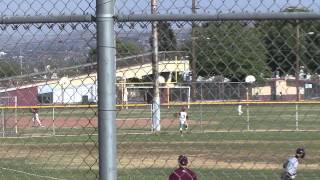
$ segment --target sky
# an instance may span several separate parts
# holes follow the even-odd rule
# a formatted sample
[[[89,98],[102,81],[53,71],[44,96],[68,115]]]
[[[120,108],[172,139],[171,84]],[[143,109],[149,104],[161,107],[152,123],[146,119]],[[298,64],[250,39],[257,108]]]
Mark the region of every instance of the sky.
[[[315,12],[320,12],[320,0],[196,0],[197,13],[215,13],[222,12],[226,13],[235,12],[278,12],[289,6],[308,7],[306,8],[310,9]],[[144,13],[142,14],[150,13],[150,0],[116,0],[116,8],[115,10],[117,14],[126,14],[130,13],[139,14]],[[192,0],[157,0],[158,8],[158,12],[161,14],[167,14],[172,13],[174,14],[191,13],[192,4]]]
[[[95,14],[96,0],[0,0],[0,12],[1,16],[32,15],[48,15],[71,14]],[[314,12],[320,12],[320,0],[196,0],[197,13],[201,13],[236,12],[278,12],[286,7],[292,6],[305,7],[309,8]],[[151,0],[115,0],[115,14],[146,14],[150,13],[150,4]],[[159,14],[165,14],[172,13],[174,14],[191,13],[192,0],[157,0]]]
[[[0,16],[29,16],[38,15],[63,15],[78,14],[76,15],[91,14],[95,16],[96,0],[0,0]],[[202,14],[230,13],[249,12],[278,12],[288,7],[292,6],[305,7],[316,13],[320,13],[320,0],[195,0],[196,2],[197,13]],[[0,28],[0,41],[3,36],[11,38],[9,37],[13,34],[19,38],[23,37],[24,41],[30,38],[37,41],[37,37],[41,39],[39,41],[45,41],[43,36],[50,37],[58,39],[61,34],[71,34],[74,30],[68,28],[61,30],[56,27],[56,30],[52,30],[44,27],[40,30],[33,26],[29,31],[20,27],[18,32],[9,28],[2,30]],[[115,0],[115,14],[121,15],[138,14],[150,14],[151,8],[151,0]],[[157,0],[158,7],[157,10],[159,14],[191,14],[192,0]],[[123,28],[119,28],[119,23],[117,23],[115,27],[117,34],[125,36],[135,33],[150,31],[150,23],[142,23],[131,28],[127,27]],[[95,32],[94,27],[91,25],[91,35]],[[182,23],[182,27],[186,28],[190,26],[190,23],[186,25]],[[17,43],[9,40],[5,43]],[[82,31],[81,26],[78,26],[78,31]],[[143,27],[145,25],[147,29]]]
[[[201,14],[233,13],[249,12],[252,13],[280,12],[288,7],[296,6],[294,7],[302,7],[307,8],[311,11],[315,13],[320,13],[320,0],[196,0],[196,13]],[[119,15],[138,14],[150,14],[151,8],[151,0],[116,0],[115,7],[115,13]],[[192,0],[157,0],[158,8],[157,10],[159,14],[191,14],[192,4]],[[129,28],[124,26],[124,28],[116,28],[116,31],[124,35],[132,33],[139,31],[150,31],[150,24],[141,22],[143,24],[147,24],[148,30],[144,29],[139,26],[135,26],[135,28]],[[182,23],[183,28],[190,28],[190,23],[186,25]],[[177,25],[175,28],[177,29]]]

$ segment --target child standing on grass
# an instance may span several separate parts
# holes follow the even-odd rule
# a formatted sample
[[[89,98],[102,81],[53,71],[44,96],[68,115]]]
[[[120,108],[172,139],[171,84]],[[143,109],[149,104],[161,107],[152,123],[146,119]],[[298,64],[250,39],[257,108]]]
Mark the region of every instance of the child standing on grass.
[[[36,108],[32,108],[31,111],[33,115],[32,117],[33,125],[34,127],[35,125],[35,121],[37,121],[37,122],[40,127],[44,127],[41,122],[39,118],[38,109]]]
[[[239,116],[241,116],[243,113],[242,109],[242,105],[240,104],[238,104],[237,111]]]
[[[241,100],[240,98],[238,101],[239,103],[237,107],[237,111],[239,116],[241,116],[243,113],[242,108],[242,104],[240,104]]]
[[[180,126],[179,130],[182,137],[183,135],[183,131],[188,129],[188,122],[187,124],[188,115],[186,111],[185,107],[182,107],[180,112],[178,113],[178,117],[180,122]]]

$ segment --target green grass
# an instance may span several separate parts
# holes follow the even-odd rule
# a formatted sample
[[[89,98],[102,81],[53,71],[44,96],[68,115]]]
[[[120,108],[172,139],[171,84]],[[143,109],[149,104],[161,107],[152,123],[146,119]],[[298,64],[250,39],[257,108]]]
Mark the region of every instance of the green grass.
[[[191,167],[196,170],[202,179],[271,179],[277,179],[281,171],[281,166],[284,160],[289,156],[294,154],[296,147],[302,146],[306,148],[307,154],[306,158],[300,165],[302,170],[298,170],[300,176],[296,179],[319,179],[320,173],[318,170],[308,169],[309,166],[317,165],[320,159],[317,155],[320,148],[320,134],[317,132],[217,132],[213,133],[195,133],[187,134],[181,138],[178,133],[174,134],[170,133],[162,133],[158,135],[122,135],[117,137],[120,143],[119,153],[124,156],[141,157],[141,161],[146,158],[152,156],[154,160],[154,165],[160,164],[161,160],[175,160],[179,154],[185,154],[190,155]],[[129,179],[132,177],[138,177],[138,179],[164,179],[170,171],[165,167],[152,170],[146,168],[124,169],[119,169],[119,179]],[[230,165],[227,169],[214,165],[220,162],[224,162]],[[265,167],[254,166],[254,163],[265,163]],[[247,162],[252,166],[243,167]],[[142,163],[136,163],[138,167]],[[191,164],[195,161],[197,165]],[[133,157],[133,161],[137,160]],[[136,165],[133,162],[132,166]]]
[[[221,179],[225,180],[244,179],[248,180],[265,179],[278,179],[281,169],[281,165],[288,156],[292,155],[297,147],[302,146],[306,148],[307,155],[299,167],[297,180],[303,179],[310,180],[320,179],[319,163],[320,135],[320,105],[298,105],[298,112],[295,105],[257,105],[243,106],[244,115],[238,116],[235,105],[193,105],[188,111],[190,118],[190,132],[181,137],[177,129],[177,119],[175,115],[181,107],[161,108],[161,120],[173,120],[174,124],[162,127],[162,132],[156,135],[150,134],[150,124],[139,125],[138,124],[124,125],[117,128],[118,176],[119,180],[149,179],[154,180],[166,179],[170,172],[175,168],[178,155],[185,154],[189,156],[191,168],[197,172],[201,180]],[[72,128],[60,127],[56,129],[57,136],[52,136],[52,128],[27,128],[19,129],[19,137],[0,138],[0,179],[47,179],[43,176],[53,177],[61,179],[97,179],[98,173],[98,129],[90,127],[76,127]],[[151,115],[149,107],[144,109],[123,109],[117,112],[117,118],[134,121],[138,118],[150,119]],[[68,117],[85,118],[89,119],[96,116],[92,110],[57,109],[54,117],[68,119]],[[40,117],[52,117],[52,111],[41,109]],[[19,117],[30,116],[30,112],[18,112]],[[304,131],[296,131],[296,117],[298,117],[299,129]],[[250,131],[247,130],[249,124]]]
[[[319,142],[320,134],[316,132],[217,132],[215,133],[190,133],[181,138],[178,133],[163,133],[156,135],[126,134],[117,136],[118,142],[118,152],[119,164],[124,159],[133,158],[129,166],[142,165],[141,168],[118,168],[118,179],[165,179],[174,167],[172,165],[155,168],[148,168],[143,166],[141,162],[149,158],[154,160],[153,165],[157,165],[162,160],[175,161],[178,155],[184,153],[189,155],[191,166],[199,175],[201,179],[276,179],[281,171],[281,164],[288,155],[292,155],[296,147],[302,145],[306,148],[307,152],[306,158],[300,167],[304,167],[299,173],[298,179],[316,179],[320,177],[319,171],[306,168],[309,165],[318,163],[320,159],[317,155],[320,144]],[[2,163],[1,176],[10,179],[44,179],[45,176],[63,179],[96,179],[97,173],[97,165],[94,161],[98,159],[97,144],[97,136],[59,136],[56,137],[5,138],[1,140],[2,150],[8,153],[14,149],[21,153],[13,153],[17,157],[13,158],[2,155],[0,159]],[[253,162],[269,163],[278,165],[279,168],[273,169],[265,168],[255,170],[254,166],[246,169],[233,164],[236,162]],[[230,168],[220,168],[213,165],[216,162],[222,162],[220,161],[230,162]],[[198,166],[193,164],[194,160],[201,164]],[[93,156],[91,160],[84,158]],[[90,170],[89,166],[96,167]],[[210,161],[209,165],[203,165]],[[34,152],[25,154],[23,152]]]
[[[78,136],[54,136],[40,137],[42,136],[36,137],[27,137],[7,138],[1,139],[1,145],[25,145],[23,146],[34,144],[38,145],[39,144],[60,144],[65,143],[69,144],[76,143],[83,143],[88,141],[97,142],[98,138],[97,135],[80,135]]]
[[[237,105],[191,105],[188,110],[190,121],[194,121],[193,130],[204,131],[235,130],[247,130],[248,128],[252,130],[294,130],[298,128],[301,130],[320,130],[320,120],[318,120],[320,113],[320,105],[316,104],[302,104],[297,106],[288,104],[283,105],[279,104],[267,105],[263,105],[251,104],[248,106],[244,104],[242,110],[244,112],[242,116],[238,116],[236,109],[237,109]],[[88,109],[82,108],[56,108],[54,111],[54,116],[56,119],[61,118],[66,121],[70,118],[77,118],[88,119],[97,118],[97,108],[92,108]],[[145,107],[122,109],[116,113],[118,119],[134,120],[142,118],[143,119],[151,119],[151,110],[149,105]],[[180,110],[180,106],[172,106],[168,109],[166,105],[161,108],[161,119],[168,119],[177,121],[176,114]],[[40,118],[53,119],[53,108],[45,108],[39,110]],[[31,119],[31,114],[28,109],[18,109],[17,114],[18,119],[28,117]],[[126,129],[130,130],[134,129],[138,130],[149,131],[151,127],[131,126],[128,127],[124,125],[122,129]],[[14,111],[12,110],[6,110],[8,117],[13,117]],[[176,129],[175,125],[174,126],[166,127],[164,130],[171,131]]]
[[[142,134],[130,135],[118,135],[118,139],[120,142],[125,140],[132,142],[159,142],[182,141],[212,141],[241,140],[245,140],[268,141],[289,141],[287,142],[294,141],[311,141],[320,140],[320,132],[298,132],[300,131],[284,132],[281,131],[277,132],[247,132],[221,132],[199,133],[187,133],[184,137],[180,137],[178,132],[174,134],[170,133],[161,133],[158,135],[146,135]]]
[[[316,104],[312,104],[310,105],[306,104],[295,106],[297,105],[283,105],[279,104],[271,105],[254,105],[252,104],[248,106],[243,105],[242,111],[244,112],[242,116],[239,116],[236,110],[238,105],[191,105],[187,111],[189,116],[189,120],[192,124],[190,127],[192,131],[200,131],[198,132],[207,131],[245,131],[247,130],[260,131],[268,130],[279,131],[283,130],[288,131],[300,130],[315,131],[320,131],[320,121],[318,117],[320,116],[320,105]],[[150,120],[148,124],[138,126],[132,125],[128,126],[124,125],[120,127],[121,130],[129,132],[146,132],[150,131],[151,117],[151,113],[149,108],[142,109],[124,109],[117,112],[117,119],[125,119],[129,121],[134,121],[138,118],[142,118],[148,120]],[[170,120],[170,126],[162,125],[162,131],[168,132],[178,130],[178,119],[175,114],[180,110],[180,106],[174,106],[170,108],[163,107],[161,110],[161,120]]]
[[[22,167],[21,165],[17,166],[18,165],[11,165],[5,164],[7,165],[2,165],[0,168],[0,179],[2,180],[15,179],[22,179],[24,180],[29,179],[36,180],[57,179],[71,179],[69,180],[78,179],[84,179],[93,180],[98,179],[98,174],[100,173],[96,170],[83,170],[61,169],[47,169],[39,167],[31,166]]]
[[[25,137],[23,136],[37,135],[42,136],[53,136],[55,132],[56,137],[57,136],[70,136],[75,135],[73,136],[90,135],[94,135],[98,134],[98,130],[97,128],[87,127],[81,127],[83,128],[75,127],[55,127],[54,132],[52,128],[53,127],[43,127],[45,128],[39,127],[29,127],[27,128],[19,128],[18,131],[18,136]]]

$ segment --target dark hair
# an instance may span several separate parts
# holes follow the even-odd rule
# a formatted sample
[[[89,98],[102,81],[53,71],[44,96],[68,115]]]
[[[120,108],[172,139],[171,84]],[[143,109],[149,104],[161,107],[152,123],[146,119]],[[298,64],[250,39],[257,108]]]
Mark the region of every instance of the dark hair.
[[[184,166],[186,166],[188,164],[188,160],[187,156],[183,155],[180,155],[178,159],[178,161],[179,165]]]
[[[299,155],[300,158],[304,158],[305,154],[306,154],[304,148],[300,148],[302,147],[296,149],[296,155]]]

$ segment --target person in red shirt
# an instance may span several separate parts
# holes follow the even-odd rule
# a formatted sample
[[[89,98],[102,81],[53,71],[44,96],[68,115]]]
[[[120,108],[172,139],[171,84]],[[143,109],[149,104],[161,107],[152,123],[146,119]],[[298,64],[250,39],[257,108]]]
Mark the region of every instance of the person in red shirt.
[[[187,168],[188,163],[188,159],[187,156],[183,155],[180,155],[178,158],[178,160],[179,168],[175,169],[171,174],[170,173],[169,180],[197,180],[197,176],[196,173],[191,170],[192,169]]]

